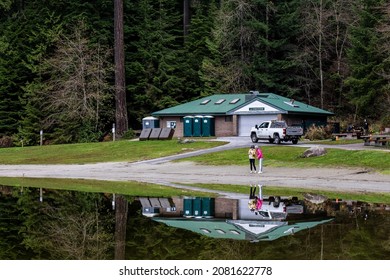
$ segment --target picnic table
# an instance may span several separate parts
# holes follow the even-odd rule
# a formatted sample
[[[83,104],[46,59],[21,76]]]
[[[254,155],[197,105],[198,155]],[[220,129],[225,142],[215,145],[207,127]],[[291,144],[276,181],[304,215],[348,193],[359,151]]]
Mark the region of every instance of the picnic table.
[[[384,146],[388,145],[389,142],[390,144],[390,135],[380,134],[375,135],[361,136],[361,140],[362,138],[364,141],[364,145],[367,146]]]
[[[350,139],[356,137],[358,139],[362,138],[361,137],[361,132],[359,131],[350,131],[352,132],[340,133],[332,133],[332,136],[337,139],[337,140],[341,138],[346,139]]]

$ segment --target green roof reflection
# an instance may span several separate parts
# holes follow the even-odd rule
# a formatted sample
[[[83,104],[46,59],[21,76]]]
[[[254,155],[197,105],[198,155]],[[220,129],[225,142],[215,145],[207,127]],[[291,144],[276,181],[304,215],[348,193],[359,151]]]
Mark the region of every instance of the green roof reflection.
[[[314,221],[292,223],[285,221],[258,221],[211,219],[207,219],[171,218],[153,218],[153,220],[170,226],[187,230],[213,238],[217,238],[241,240],[262,241],[269,241],[293,234],[297,232],[317,226],[326,223],[330,222],[334,219],[329,219]]]

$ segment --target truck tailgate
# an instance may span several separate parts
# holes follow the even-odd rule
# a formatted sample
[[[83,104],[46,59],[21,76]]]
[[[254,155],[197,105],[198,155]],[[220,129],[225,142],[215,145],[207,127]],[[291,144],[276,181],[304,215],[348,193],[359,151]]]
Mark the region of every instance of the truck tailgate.
[[[286,130],[286,134],[289,135],[295,135],[299,136],[303,135],[303,129],[300,127],[287,127]]]

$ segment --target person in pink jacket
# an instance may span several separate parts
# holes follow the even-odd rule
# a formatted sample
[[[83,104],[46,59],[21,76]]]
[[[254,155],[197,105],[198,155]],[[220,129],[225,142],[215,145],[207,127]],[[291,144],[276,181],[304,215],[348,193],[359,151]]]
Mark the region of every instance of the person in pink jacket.
[[[256,154],[256,156],[259,162],[259,169],[258,173],[263,173],[263,153],[260,147],[259,146],[255,146]]]

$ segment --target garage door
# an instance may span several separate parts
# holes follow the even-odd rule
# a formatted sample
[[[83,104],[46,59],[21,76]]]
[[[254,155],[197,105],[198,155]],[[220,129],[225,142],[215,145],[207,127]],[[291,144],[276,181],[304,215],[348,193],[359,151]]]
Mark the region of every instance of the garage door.
[[[238,118],[238,135],[241,136],[250,136],[250,129],[257,124],[259,124],[263,122],[263,121],[267,121],[277,119],[277,115],[239,115]]]

